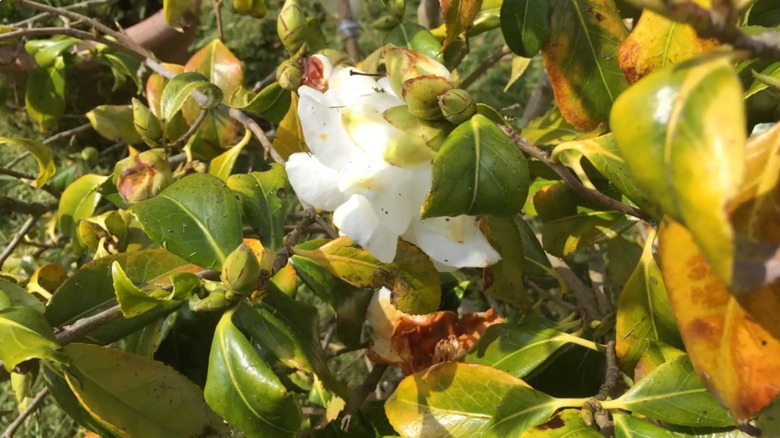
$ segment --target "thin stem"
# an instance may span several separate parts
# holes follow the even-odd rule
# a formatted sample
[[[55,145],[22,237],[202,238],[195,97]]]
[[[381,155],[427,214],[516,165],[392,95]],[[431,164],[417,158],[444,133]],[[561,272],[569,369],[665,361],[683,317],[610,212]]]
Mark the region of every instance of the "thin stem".
[[[28,214],[40,216],[48,212],[56,210],[59,204],[57,201],[47,203],[33,202],[28,202],[20,201],[10,197],[0,196],[0,211],[24,214]]]
[[[36,178],[32,176],[21,173],[10,169],[6,167],[0,167],[0,175],[4,175],[9,176],[20,179],[35,180]],[[47,184],[40,187],[32,186],[38,188],[45,191],[50,194],[56,198],[58,198],[61,196],[61,192],[53,188]]]
[[[61,9],[67,10],[82,9],[91,6],[114,2],[114,0],[87,0],[81,2],[70,5],[62,6]],[[21,27],[52,15],[52,13],[46,12],[35,15],[27,19],[14,23],[13,26],[17,27]]]
[[[345,347],[338,350],[328,355],[326,359],[331,359],[342,355],[351,352],[362,350],[368,348],[370,341],[365,342],[353,347]]]
[[[339,7],[339,12],[341,20],[339,29],[345,37],[346,43],[347,53],[353,61],[357,62],[360,61],[360,54],[357,40],[359,25],[354,19],[353,11],[349,0],[340,0]]]
[[[51,136],[41,142],[44,144],[50,144],[58,140],[76,135],[92,128],[92,124],[88,122],[68,130],[60,132]]]
[[[36,411],[49,393],[48,388],[44,388],[36,394],[24,411],[20,413],[18,417],[7,427],[0,438],[12,438],[18,430],[24,423],[29,416]]]
[[[599,393],[596,397],[599,400],[605,400],[613,393],[621,375],[620,369],[618,368],[615,347],[615,340],[610,340],[607,344],[605,354],[606,352],[606,370],[604,383],[600,386]]]
[[[315,210],[307,208],[304,212],[303,218],[301,220],[296,226],[294,230],[287,235],[283,246],[278,253],[274,261],[273,268],[271,275],[273,275],[284,267],[292,254],[292,248],[297,242],[307,227],[308,227],[316,221],[316,214]]]
[[[547,153],[537,146],[527,141],[511,128],[503,125],[500,127],[512,140],[520,150],[533,157],[549,167],[559,175],[577,194],[590,201],[601,205],[609,209],[638,218],[647,222],[652,222],[653,220],[650,216],[640,210],[616,200],[600,192],[585,187],[582,183],[567,167],[560,163],[555,163],[551,162]]]
[[[596,320],[600,320],[602,316],[599,311],[595,302],[595,297],[593,293],[571,269],[564,260],[548,255],[548,258],[556,271],[569,287],[577,299],[578,306],[582,311],[583,318],[587,321]]]
[[[46,27],[44,28],[38,28],[22,29],[0,34],[0,41],[12,40],[18,38],[39,36],[64,35],[88,41],[93,41],[101,43],[118,50],[127,51],[128,49],[124,44],[89,32],[71,28],[61,27]],[[135,51],[131,51],[138,55]]]
[[[199,114],[197,118],[194,122],[185,133],[174,142],[170,147],[172,151],[177,151],[184,147],[189,139],[193,136],[205,119],[207,114],[207,110],[202,109]]]
[[[371,371],[362,384],[357,387],[353,390],[349,399],[343,411],[343,417],[340,426],[343,431],[347,431],[351,422],[352,417],[359,411],[368,396],[372,393],[379,383],[384,373],[390,365],[384,364],[377,364]]]
[[[492,55],[484,60],[471,74],[462,81],[461,88],[466,89],[493,66],[511,52],[508,47],[504,45]]]
[[[0,269],[5,262],[15,249],[23,240],[26,235],[35,224],[40,216],[33,215],[25,222],[6,247],[0,255]]]
[[[224,42],[223,26],[222,21],[222,0],[214,0],[213,5],[214,3],[214,8],[216,17],[217,31],[218,39],[222,42]]]

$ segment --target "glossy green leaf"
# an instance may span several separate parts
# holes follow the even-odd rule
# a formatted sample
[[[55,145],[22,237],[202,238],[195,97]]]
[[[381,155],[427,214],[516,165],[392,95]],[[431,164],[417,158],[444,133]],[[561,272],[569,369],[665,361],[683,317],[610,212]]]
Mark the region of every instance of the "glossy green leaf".
[[[775,62],[770,65],[759,72],[753,71],[754,77],[757,73],[763,77],[769,77],[778,80],[780,77],[780,62]],[[749,89],[745,93],[745,98],[750,97],[770,87],[769,86],[766,80],[761,80],[757,75],[756,78],[752,83]]]
[[[501,256],[501,260],[492,266],[485,268],[483,284],[483,292],[487,295],[506,302],[521,310],[525,313],[532,313],[531,302],[526,292],[522,277],[525,260],[522,232],[516,221],[522,221],[522,218],[512,217],[503,218],[490,216],[486,225],[482,227],[488,240],[493,247]]]
[[[549,260],[541,244],[537,238],[535,233],[528,223],[519,216],[514,216],[514,222],[517,227],[523,247],[524,259],[523,272],[529,275],[542,276],[549,275],[549,272],[552,268]]]
[[[501,8],[500,17],[502,33],[507,44],[514,53],[523,57],[530,58],[537,54],[542,48],[550,34],[550,16],[552,4],[551,0],[516,0],[514,1],[503,1]]]
[[[384,39],[384,45],[390,44],[413,50],[421,54],[438,61],[442,61],[442,57],[441,52],[442,46],[438,39],[435,38],[427,28],[415,23],[401,23],[389,32],[387,34]]]
[[[33,56],[39,67],[46,68],[51,67],[62,53],[72,47],[83,42],[82,40],[76,38],[67,37],[47,40],[32,40],[25,43],[25,49],[29,54]]]
[[[526,159],[514,144],[492,121],[481,115],[477,114],[449,134],[434,161],[432,187],[422,206],[421,213],[423,217],[428,217],[488,214],[498,216],[509,216],[520,212],[525,202],[530,182]]]
[[[526,127],[522,129],[520,133],[525,139],[534,144],[541,145],[554,145],[579,138],[585,134],[576,128],[563,117],[559,108],[555,106],[544,115],[535,119],[530,121]]]
[[[342,280],[356,287],[378,288],[384,285],[393,291],[395,299],[394,303],[400,311],[411,314],[424,314],[436,311],[439,305],[441,292],[438,273],[429,257],[416,247],[399,239],[396,257],[393,263],[383,264],[364,249],[355,244],[348,237],[340,237],[314,250],[306,250],[299,247],[294,250],[295,254],[312,259]]]
[[[123,270],[120,264],[115,260],[111,266],[111,270],[112,280],[118,303],[125,318],[131,318],[142,314],[158,307],[175,307],[177,303],[168,298],[172,298],[172,294],[168,294],[152,295],[142,290],[131,281]],[[179,291],[179,296],[187,294]],[[180,299],[189,298],[185,296]]]
[[[289,109],[291,101],[291,92],[282,88],[277,81],[262,89],[259,93],[255,94],[243,87],[236,88],[230,100],[230,106],[236,107],[245,111],[253,112],[261,115],[272,123],[280,123]]]
[[[201,390],[192,382],[169,366],[144,357],[113,348],[77,343],[65,346],[65,350],[72,360],[72,364],[65,376],[69,386],[84,407],[97,421],[120,437],[168,438],[173,437],[218,437],[227,435],[227,428],[206,404]]]
[[[25,99],[25,106],[28,114],[41,131],[51,130],[56,126],[64,113],[65,105],[65,64],[63,58],[59,57],[48,68],[38,67],[34,68],[27,77]]]
[[[750,436],[738,430],[732,430],[720,432],[689,434],[676,432],[666,429],[648,421],[640,419],[624,413],[618,412],[613,412],[613,418],[615,438],[749,438]]]
[[[287,391],[271,368],[257,352],[250,342],[233,323],[233,312],[229,311],[222,316],[214,334],[209,360],[208,375],[204,392],[206,401],[214,411],[248,437],[296,437],[302,420],[300,408],[297,401],[292,394]]]
[[[110,66],[114,79],[114,83],[112,88],[112,92],[117,90],[125,83],[127,78],[130,78],[135,84],[140,95],[142,88],[141,81],[137,73],[140,66],[140,61],[131,54],[122,52],[114,51],[110,48],[105,48],[95,53],[95,57],[99,60]]]
[[[439,364],[406,377],[399,385],[385,404],[385,410],[390,423],[402,437],[451,438],[504,437],[517,436],[522,432],[548,419],[561,406],[558,400],[530,388],[521,380],[492,367],[451,362]]]
[[[220,269],[225,259],[242,241],[240,202],[219,178],[204,174],[192,174],[177,181],[156,196],[133,206],[133,210],[146,233],[156,242],[173,253],[193,263],[205,268]]]
[[[446,35],[441,48],[446,48],[464,31],[469,27],[479,11],[482,5],[482,0],[443,0],[440,2],[446,30]]]
[[[710,394],[698,378],[687,355],[682,355],[659,366],[617,399],[605,402],[601,405],[606,409],[622,409],[641,414],[654,419],[677,425],[700,427],[725,427],[734,425],[734,421],[728,412]]]
[[[40,313],[43,313],[44,309],[43,303],[23,288],[3,278],[0,278],[0,310],[2,310],[14,306],[21,306],[28,307]]]
[[[244,147],[248,144],[252,137],[251,131],[247,129],[242,140],[240,141],[225,152],[211,160],[209,167],[209,174],[213,175],[224,181],[227,181],[240,154]]]
[[[570,141],[562,143],[556,147],[551,155],[551,160],[561,162],[574,170],[578,176],[589,188],[596,189],[589,180],[582,166],[581,161],[584,157],[605,177],[627,197],[644,211],[660,218],[660,214],[651,199],[642,191],[638,188],[632,179],[627,166],[622,157],[612,134],[607,134],[595,138]]]
[[[553,220],[542,225],[542,240],[544,249],[551,254],[560,257],[564,257],[576,250],[613,239],[636,223],[634,219],[618,212],[588,212]]]
[[[164,17],[166,21],[170,26],[179,31],[183,31],[184,21],[191,15],[195,13],[195,5],[193,0],[164,0],[163,5]]]
[[[595,424],[589,424],[585,419],[584,412],[578,409],[567,409],[559,412],[548,421],[540,425],[525,431],[519,438],[571,438],[575,437],[590,438],[600,438],[605,436],[597,429]]]
[[[56,292],[46,307],[45,315],[51,326],[61,326],[73,324],[78,319],[96,314],[117,304],[116,296],[112,281],[111,266],[116,260],[129,279],[135,284],[146,285],[142,289],[151,291],[170,283],[172,275],[178,272],[198,272],[200,268],[191,264],[163,249],[150,249],[107,256],[85,264],[68,279]],[[120,319],[105,325],[89,333],[85,338],[91,342],[104,343],[113,342],[177,309],[180,305],[175,302],[168,306],[164,306],[130,319]]]
[[[102,105],[95,108],[86,114],[94,130],[99,133],[103,137],[113,141],[121,141],[128,144],[133,144],[141,142],[141,136],[136,130],[134,124],[133,110],[130,106],[124,105]]]
[[[593,343],[561,331],[529,324],[522,324],[505,323],[490,326],[480,338],[476,346],[462,359],[467,363],[479,364],[493,367],[506,372],[516,377],[523,377],[527,375],[543,363],[562,347],[568,344],[575,344],[584,346],[588,348],[595,348]]]
[[[36,159],[38,166],[38,176],[35,181],[37,187],[42,187],[56,172],[56,167],[54,163],[50,149],[38,140],[21,138],[0,137],[0,144],[9,144],[26,149]]]
[[[728,221],[726,205],[738,192],[744,173],[745,159],[746,125],[741,85],[729,60],[721,55],[710,55],[683,62],[653,73],[634,85],[618,99],[613,108],[610,124],[618,147],[638,188],[657,204],[661,211],[687,227],[705,256],[718,274],[727,284],[731,283],[733,261],[733,231]]]
[[[366,309],[371,298],[372,292],[358,289],[339,279],[311,259],[299,256],[293,256],[290,260],[298,276],[305,285],[336,312],[336,328],[338,337],[347,347],[356,347],[361,344],[361,335]]]
[[[563,0],[552,2],[550,36],[543,50],[545,63],[553,88],[556,101],[565,119],[578,129],[589,131],[608,120],[610,109],[616,98],[628,86],[618,63],[618,52],[620,44],[627,36],[628,32],[613,0]]]
[[[318,316],[316,308],[312,305],[300,302],[279,291],[270,289],[256,307],[241,305],[236,310],[235,321],[236,325],[255,339],[283,363],[292,368],[316,373],[328,389],[343,397],[347,397],[346,388],[334,377],[329,368],[318,335]]]
[[[209,101],[200,109],[209,109],[221,102],[222,98],[222,91],[215,85],[209,82],[207,77],[197,72],[186,72],[177,75],[167,83],[162,93],[160,103],[161,114],[163,121],[170,121],[181,108],[193,92],[197,90],[209,96]]]
[[[254,172],[247,174],[232,175],[227,180],[228,187],[239,195],[244,213],[248,220],[248,224],[259,234],[261,241],[265,247],[271,250],[276,250],[282,246],[284,235],[284,221],[286,214],[285,204],[288,188],[286,173],[283,166],[278,164],[272,164],[270,170],[263,172]]]
[[[655,231],[649,237],[638,264],[626,283],[619,297],[617,310],[616,331],[616,352],[619,365],[630,376],[640,356],[647,347],[647,340],[657,340],[679,348],[684,348],[678,331],[661,272],[653,256],[653,246],[655,238]]]
[[[18,364],[31,359],[44,359],[60,364],[67,364],[67,357],[60,350],[60,346],[56,341],[51,328],[41,313],[31,307],[13,306],[0,310],[0,337],[3,341],[0,345],[0,358],[6,371],[11,372]]]
[[[89,174],[81,177],[67,187],[61,196],[59,206],[57,213],[59,228],[65,235],[74,236],[79,221],[91,217],[101,198],[98,188],[109,178],[107,177],[93,174]]]

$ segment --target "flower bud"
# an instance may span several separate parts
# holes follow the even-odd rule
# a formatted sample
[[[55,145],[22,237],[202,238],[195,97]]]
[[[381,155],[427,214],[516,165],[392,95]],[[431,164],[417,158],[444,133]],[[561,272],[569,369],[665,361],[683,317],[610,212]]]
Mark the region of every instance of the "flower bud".
[[[468,92],[462,89],[452,89],[441,95],[438,98],[439,105],[444,116],[449,122],[457,125],[469,119],[476,112],[476,105],[474,100]]]
[[[452,90],[453,86],[447,79],[439,76],[429,75],[425,76],[419,76],[405,81],[403,85],[402,97],[406,101],[410,114],[425,120],[435,120],[443,118],[438,98],[441,95]]]
[[[305,41],[305,33],[307,22],[304,12],[301,9],[297,0],[286,0],[279,14],[277,22],[277,29],[278,35],[284,45],[290,53],[296,53],[303,45]]]
[[[133,122],[135,129],[147,145],[153,147],[159,146],[163,135],[162,125],[157,117],[152,113],[150,109],[137,99],[132,98],[133,116]]]
[[[372,24],[372,28],[382,31],[389,31],[395,27],[400,23],[399,19],[395,16],[391,15],[385,15],[375,20]]]
[[[391,11],[396,18],[401,19],[405,16],[404,15],[406,4],[406,0],[389,0]]]
[[[257,258],[251,247],[245,243],[243,243],[227,257],[224,263],[220,279],[227,286],[229,290],[239,295],[247,295],[254,289],[261,273],[261,267]]]
[[[300,87],[302,82],[303,71],[296,60],[286,60],[277,68],[276,75],[277,81],[282,88],[287,90],[294,91]]]
[[[164,149],[152,149],[119,161],[116,166],[114,172],[118,192],[128,204],[137,203],[155,196],[173,182],[172,173]]]
[[[409,80],[421,76],[438,76],[447,81],[451,81],[451,75],[447,68],[433,59],[414,51],[407,49],[398,47],[391,45],[387,45],[383,51],[390,84],[396,95],[401,96],[402,95],[404,83]]]
[[[248,14],[253,17],[258,18],[262,18],[266,15],[267,9],[265,2],[265,0],[234,0],[233,5],[233,9],[240,13],[244,14]]]
[[[97,162],[99,157],[99,153],[96,148],[89,146],[82,149],[80,154],[82,159],[89,165],[93,165]]]

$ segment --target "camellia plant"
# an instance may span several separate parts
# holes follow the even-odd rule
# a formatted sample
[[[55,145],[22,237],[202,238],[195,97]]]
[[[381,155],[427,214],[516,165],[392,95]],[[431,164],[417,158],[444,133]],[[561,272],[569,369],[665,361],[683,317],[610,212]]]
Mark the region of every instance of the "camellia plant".
[[[362,58],[350,2],[340,2],[342,40],[330,38],[300,0],[268,5],[262,0],[234,0],[233,11],[260,19],[275,13],[279,42],[287,54],[273,77],[254,86],[245,81],[242,63],[222,40],[221,1],[215,2],[218,35],[182,64],[168,63],[124,32],[90,17],[87,2],[70,7],[25,0],[4,0],[0,10],[42,14],[0,27],[0,48],[12,50],[11,64],[30,65],[21,82],[11,82],[7,106],[21,106],[41,135],[0,137],[5,156],[20,155],[0,168],[1,182],[20,181],[32,188],[29,199],[12,192],[0,194],[2,219],[18,224],[0,255],[0,379],[8,380],[18,403],[18,417],[4,412],[5,438],[10,438],[48,396],[89,435],[141,438],[218,437],[713,437],[780,436],[780,246],[780,2],[770,0],[421,0],[418,24],[406,0],[386,0],[373,26],[385,39]],[[537,82],[518,119],[477,100],[476,79],[510,57],[511,79]],[[115,93],[84,114],[88,122],[71,127],[69,80],[91,68],[112,74]],[[202,5],[192,0],[164,0],[162,14],[172,30],[184,31]],[[465,75],[463,64],[478,55],[476,41],[500,40],[506,44]],[[37,163],[37,175],[15,170],[29,157]],[[34,25],[47,17],[59,17],[66,26]],[[92,130],[103,140],[87,144],[78,138]],[[66,140],[79,154],[62,160]]]

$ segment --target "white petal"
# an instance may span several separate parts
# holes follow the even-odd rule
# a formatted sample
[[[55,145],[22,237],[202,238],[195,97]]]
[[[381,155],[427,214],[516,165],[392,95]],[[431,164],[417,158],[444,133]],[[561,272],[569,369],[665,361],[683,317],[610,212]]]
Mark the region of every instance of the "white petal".
[[[306,202],[319,209],[329,211],[333,211],[340,205],[347,201],[348,197],[338,189],[339,175],[336,171],[324,165],[314,156],[307,153],[296,153],[291,155],[286,163],[286,169],[289,181],[297,196]]]
[[[340,66],[335,68],[329,80],[329,88],[327,94],[331,94],[339,105],[346,106],[351,106],[358,99],[363,96],[375,94],[380,87],[376,83],[375,79],[370,76],[365,76],[362,71],[354,67],[346,66]]]
[[[415,244],[434,260],[442,264],[460,268],[465,267],[485,267],[493,264],[500,260],[500,256],[492,247],[476,225],[475,218],[468,216],[460,216],[452,218],[433,218],[412,222],[409,232],[403,237]]]
[[[377,174],[374,180],[379,189],[363,195],[368,198],[375,212],[381,219],[386,227],[400,235],[405,233],[412,221],[419,218],[419,212],[425,197],[430,187],[431,181],[431,167],[429,165],[413,169],[401,168],[393,166],[389,166]]]
[[[388,109],[399,105],[400,101],[394,97],[383,93],[376,93],[358,99],[351,105],[341,112],[342,120],[345,129],[355,145],[365,152],[378,159],[382,159],[382,155],[389,140],[404,133],[385,120],[383,114]]]
[[[342,123],[341,112],[343,108],[339,107],[333,98],[308,87],[299,88],[300,98],[298,105],[298,112],[304,137],[308,147],[323,164],[336,170],[343,168],[351,150],[354,146]]]
[[[405,315],[394,307],[391,302],[391,291],[383,286],[382,288],[375,292],[370,302],[366,311],[366,320],[372,329],[371,336],[372,343],[371,350],[376,354],[385,360],[391,362],[400,362],[401,359],[397,352],[392,348],[391,339],[395,323]]]
[[[346,235],[366,249],[375,257],[384,263],[392,262],[396,254],[398,234],[392,232],[381,223],[367,199],[361,195],[355,194],[350,197],[348,201],[337,208],[333,215],[334,224],[339,228],[340,232]]]
[[[382,90],[386,93],[394,97],[398,98],[398,97],[393,90],[388,77],[383,77],[377,81],[377,83]]]

